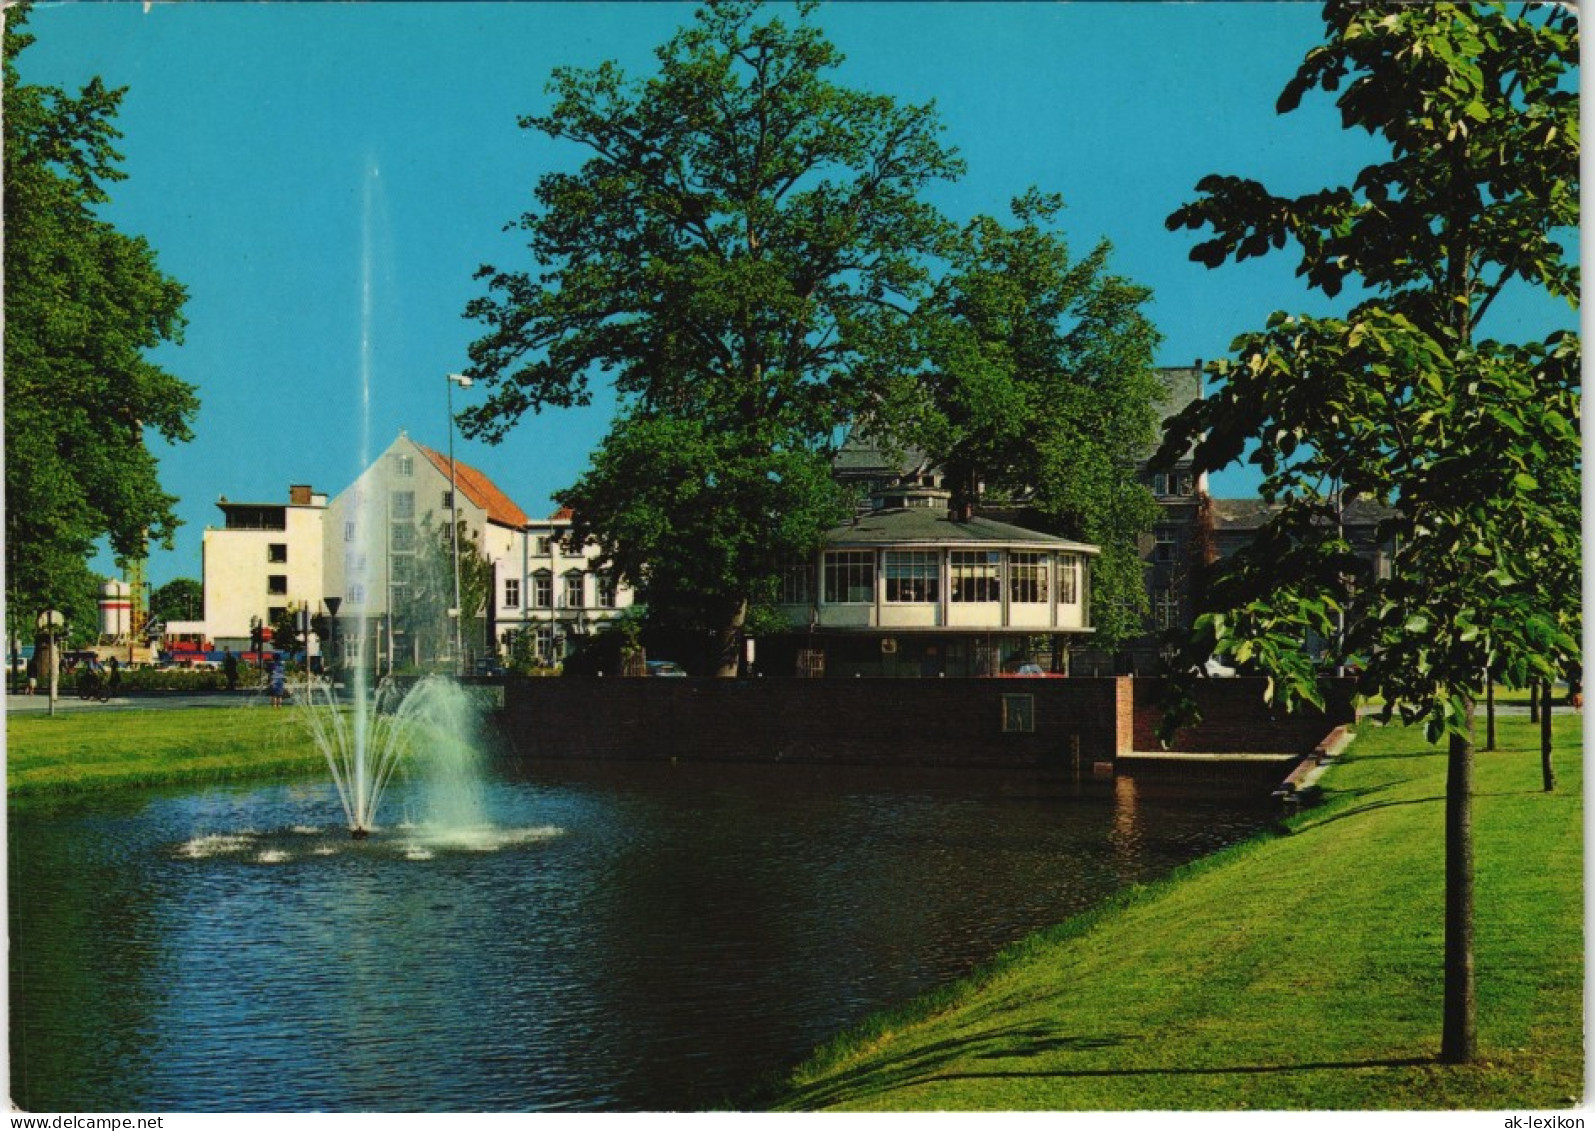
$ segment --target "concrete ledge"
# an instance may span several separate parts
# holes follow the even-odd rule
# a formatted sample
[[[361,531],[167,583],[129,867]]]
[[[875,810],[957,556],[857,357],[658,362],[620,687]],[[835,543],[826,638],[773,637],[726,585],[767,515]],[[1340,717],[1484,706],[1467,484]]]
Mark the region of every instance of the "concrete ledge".
[[[1131,765],[1136,763],[1179,762],[1212,764],[1221,763],[1277,763],[1294,761],[1300,756],[1292,753],[1240,752],[1133,752],[1120,755],[1120,764]]]
[[[1355,738],[1355,732],[1350,726],[1342,725],[1334,728],[1300,763],[1280,784],[1273,797],[1289,805],[1298,805],[1305,794],[1317,794],[1316,783],[1330,762],[1344,751]]]

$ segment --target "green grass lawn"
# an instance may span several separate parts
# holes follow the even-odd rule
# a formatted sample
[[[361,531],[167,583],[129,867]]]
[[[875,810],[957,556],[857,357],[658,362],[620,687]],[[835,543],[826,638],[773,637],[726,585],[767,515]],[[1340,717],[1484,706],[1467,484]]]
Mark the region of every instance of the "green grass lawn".
[[[322,768],[325,762],[292,711],[261,706],[150,710],[72,710],[51,717],[35,714],[9,716],[6,721],[6,779],[9,799],[59,795],[104,788],[298,774]]]
[[[1444,754],[1412,730],[1368,727],[1324,779],[1326,803],[1293,819],[1287,833],[1242,845],[1016,947],[979,977],[847,1033],[796,1072],[776,1105],[783,1108],[891,1110],[1530,1109],[1565,1107],[1583,1098],[1583,952],[1581,719],[1556,718],[1558,791],[1542,793],[1536,728],[1525,719],[1499,719],[1500,750],[1478,755],[1475,808],[1479,1064],[1451,1067],[1436,1062],[1441,1026]]]

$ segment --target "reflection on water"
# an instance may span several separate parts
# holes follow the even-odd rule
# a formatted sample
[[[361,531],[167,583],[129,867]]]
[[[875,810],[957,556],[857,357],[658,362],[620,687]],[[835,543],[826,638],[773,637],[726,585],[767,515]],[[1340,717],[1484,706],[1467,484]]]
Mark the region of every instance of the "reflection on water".
[[[459,838],[438,838],[397,785],[384,806],[391,824],[365,843],[349,840],[330,786],[296,785],[149,795],[64,814],[13,814],[9,823],[13,1099],[29,1110],[682,1110],[734,1104],[753,1083],[790,1066],[840,1027],[967,972],[1014,939],[1257,830],[1267,812],[1107,783],[1054,784],[1026,775],[761,767],[546,764],[509,768],[484,791],[485,825]]]

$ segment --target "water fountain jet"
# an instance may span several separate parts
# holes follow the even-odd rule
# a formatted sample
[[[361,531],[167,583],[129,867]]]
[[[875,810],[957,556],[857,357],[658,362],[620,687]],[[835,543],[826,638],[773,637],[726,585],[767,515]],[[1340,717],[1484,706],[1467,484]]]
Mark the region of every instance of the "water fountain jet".
[[[353,840],[363,840],[378,828],[376,817],[384,792],[395,773],[405,764],[419,785],[423,813],[429,827],[442,836],[457,837],[483,827],[479,755],[470,738],[476,727],[476,711],[468,690],[451,678],[429,675],[413,682],[384,679],[367,701],[357,683],[353,705],[341,705],[330,682],[309,677],[298,684],[293,699],[300,720],[325,759]]]

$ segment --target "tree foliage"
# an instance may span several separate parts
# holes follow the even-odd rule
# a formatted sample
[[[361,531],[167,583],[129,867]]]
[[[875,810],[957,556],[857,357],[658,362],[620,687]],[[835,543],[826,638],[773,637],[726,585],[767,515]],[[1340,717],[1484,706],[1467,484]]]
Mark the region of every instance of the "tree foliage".
[[[1211,471],[1239,459],[1250,443],[1277,514],[1250,552],[1235,559],[1212,591],[1213,610],[1197,620],[1199,648],[1266,669],[1275,699],[1318,701],[1316,670],[1302,643],[1311,634],[1329,643],[1332,657],[1361,663],[1360,689],[1383,697],[1385,717],[1425,723],[1431,740],[1448,734],[1445,1060],[1464,1061],[1476,1055],[1472,977],[1471,723],[1477,683],[1487,668],[1518,688],[1568,669],[1578,658],[1579,339],[1567,329],[1518,344],[1482,337],[1486,316],[1509,287],[1539,290],[1577,306],[1579,273],[1562,246],[1578,225],[1577,17],[1561,7],[1472,4],[1395,5],[1332,0],[1323,7],[1328,41],[1310,52],[1279,100],[1286,113],[1310,90],[1337,92],[1343,124],[1383,140],[1391,157],[1361,170],[1351,184],[1293,197],[1274,195],[1252,180],[1213,176],[1197,185],[1202,197],[1170,216],[1170,228],[1212,229],[1191,257],[1212,266],[1295,246],[1298,277],[1330,297],[1356,281],[1363,291],[1345,316],[1272,315],[1264,328],[1236,339],[1233,358],[1212,365],[1221,390],[1181,415],[1163,450],[1170,458],[1195,438],[1197,466]],[[1395,548],[1388,578],[1361,569],[1337,522],[1338,507],[1360,498],[1397,508],[1379,535]]]
[[[193,621],[201,619],[204,614],[204,585],[198,580],[190,578],[177,578],[156,588],[151,594],[150,613],[152,619],[163,624],[172,621]]]
[[[525,412],[587,402],[594,377],[611,377],[622,401],[620,416],[586,476],[561,499],[575,508],[578,536],[594,533],[625,577],[676,596],[695,595],[704,615],[729,628],[787,555],[810,551],[823,526],[770,525],[777,505],[816,515],[832,504],[822,469],[842,425],[869,418],[905,386],[911,348],[907,316],[929,281],[924,256],[945,227],[938,213],[918,198],[924,186],[957,174],[960,163],[940,142],[934,109],[844,88],[831,80],[842,56],[809,21],[813,4],[799,5],[792,25],[739,0],[714,0],[658,51],[660,71],[646,80],[630,80],[613,64],[554,72],[552,111],[521,121],[525,128],[587,148],[590,157],[576,172],[547,174],[535,188],[539,207],[519,221],[540,274],[482,268],[490,293],[467,308],[488,330],[471,348],[472,370],[491,390],[486,403],[461,415],[467,433],[497,439]]]
[[[950,269],[940,280],[918,319],[930,364],[915,440],[946,471],[956,509],[976,503],[983,487],[1030,505],[1053,530],[1103,547],[1092,571],[1093,617],[1097,641],[1106,648],[1139,631],[1146,608],[1143,568],[1135,542],[1155,522],[1157,503],[1135,476],[1135,465],[1155,444],[1158,422],[1154,408],[1161,385],[1152,361],[1159,336],[1143,310],[1151,292],[1107,271],[1111,248],[1105,241],[1076,262],[1055,225],[1062,198],[1032,190],[1012,203],[1013,225],[983,215],[970,222],[950,245]]]
[[[1488,5],[1389,6],[1333,2],[1324,7],[1331,40],[1311,52],[1280,100],[1286,112],[1310,89],[1338,90],[1344,124],[1385,138],[1392,158],[1362,170],[1351,185],[1287,198],[1235,177],[1208,177],[1198,186],[1204,197],[1174,213],[1169,226],[1213,229],[1191,256],[1212,265],[1296,245],[1299,277],[1330,296],[1355,279],[1368,294],[1343,317],[1276,314],[1210,367],[1222,388],[1183,414],[1163,448],[1167,458],[1195,439],[1198,466],[1211,471],[1239,460],[1251,443],[1265,498],[1283,504],[1258,548],[1231,571],[1203,628],[1217,651],[1273,670],[1282,699],[1315,699],[1315,672],[1298,645],[1305,631],[1343,642],[1347,657],[1364,664],[1363,691],[1385,697],[1388,713],[1426,723],[1431,735],[1467,732],[1467,703],[1487,660],[1500,656],[1511,685],[1550,674],[1576,653],[1577,524],[1579,339],[1565,330],[1522,345],[1478,338],[1481,321],[1507,286],[1528,283],[1576,305],[1579,274],[1561,246],[1577,227],[1577,96],[1566,84],[1578,51],[1571,15],[1562,9],[1537,9],[1521,17]],[[1336,525],[1336,508],[1360,497],[1398,508],[1380,535],[1397,546],[1391,578],[1367,577]]]
[[[23,83],[16,64],[33,37],[21,31],[27,12],[12,8],[4,31],[4,95],[6,542],[8,606],[28,618],[41,606],[81,603],[95,582],[86,564],[103,537],[118,557],[142,557],[148,537],[171,544],[175,499],[160,488],[155,457],[145,442],[151,433],[168,442],[186,441],[197,406],[193,388],[146,360],[147,349],[180,338],[185,290],[157,268],[154,250],[143,239],[122,233],[97,215],[121,173],[113,120],[123,94],[95,78],[75,96],[57,88]]]

